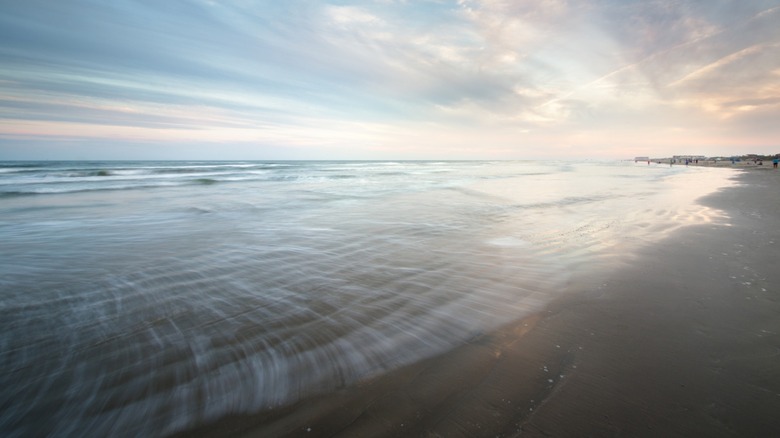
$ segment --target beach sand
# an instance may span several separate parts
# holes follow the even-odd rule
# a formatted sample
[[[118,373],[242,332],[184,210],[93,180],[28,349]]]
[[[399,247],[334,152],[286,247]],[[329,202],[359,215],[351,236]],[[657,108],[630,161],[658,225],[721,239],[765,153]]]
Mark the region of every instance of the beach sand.
[[[573,280],[571,291],[542,312],[475,339],[450,352],[342,390],[300,402],[292,406],[254,415],[238,415],[194,427],[180,436],[245,436],[249,437],[304,436],[368,437],[377,436],[471,437],[518,436],[709,436],[780,436],[780,173],[769,166],[766,170],[735,171],[740,184],[715,193],[697,202],[727,212],[729,225],[713,224],[684,227],[659,243],[642,248],[632,262],[614,271]]]

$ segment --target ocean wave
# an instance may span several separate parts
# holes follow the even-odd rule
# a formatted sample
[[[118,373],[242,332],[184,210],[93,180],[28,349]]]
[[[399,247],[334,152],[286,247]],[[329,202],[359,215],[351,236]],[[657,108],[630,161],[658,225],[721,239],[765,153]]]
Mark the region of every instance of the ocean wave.
[[[109,191],[144,190],[160,188],[166,188],[187,186],[194,185],[212,185],[220,182],[220,179],[210,178],[195,178],[191,179],[173,181],[169,180],[145,180],[141,181],[135,180],[131,180],[126,184],[113,183],[89,185],[78,184],[50,183],[40,184],[26,187],[22,186],[15,189],[5,190],[0,187],[0,196],[7,197],[13,197],[43,195],[53,195]]]
[[[562,293],[578,269],[593,269],[609,257],[625,259],[633,243],[657,240],[664,229],[711,219],[708,212],[691,208],[690,197],[723,183],[703,174],[653,168],[572,164],[566,175],[558,172],[559,163],[505,162],[335,162],[265,163],[151,162],[125,163],[41,163],[35,175],[108,170],[112,175],[62,178],[3,175],[0,209],[0,258],[9,262],[0,265],[0,432],[6,436],[93,435],[163,436],[193,423],[290,404],[303,397],[342,388],[378,374],[435,355],[504,323],[538,310]],[[198,168],[199,172],[157,172],[151,169]],[[56,197],[35,198],[46,191],[58,191]]]

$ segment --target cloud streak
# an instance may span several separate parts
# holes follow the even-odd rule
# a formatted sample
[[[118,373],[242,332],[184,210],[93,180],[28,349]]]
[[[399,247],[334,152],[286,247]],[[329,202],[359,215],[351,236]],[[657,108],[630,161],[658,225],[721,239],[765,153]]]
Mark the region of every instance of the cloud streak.
[[[0,157],[66,158],[75,142],[84,141],[80,154],[93,142],[146,144],[126,157],[106,146],[95,151],[95,158],[154,158],[157,151],[191,145],[190,155],[205,158],[237,157],[261,158],[319,158],[508,158],[626,156],[683,153],[679,148],[694,148],[696,153],[736,153],[741,146],[760,152],[779,150],[780,129],[767,121],[780,114],[780,25],[780,0],[594,1],[541,0],[533,3],[504,0],[313,2],[175,0],[164,2],[129,0],[121,2],[32,0],[0,5]]]

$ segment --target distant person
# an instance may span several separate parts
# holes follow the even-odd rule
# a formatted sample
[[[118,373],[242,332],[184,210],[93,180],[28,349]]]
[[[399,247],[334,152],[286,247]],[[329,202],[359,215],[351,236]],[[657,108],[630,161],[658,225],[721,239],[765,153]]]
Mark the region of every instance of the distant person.
[[[778,163],[780,162],[780,158],[776,157],[773,160],[773,168],[776,169],[778,168]]]

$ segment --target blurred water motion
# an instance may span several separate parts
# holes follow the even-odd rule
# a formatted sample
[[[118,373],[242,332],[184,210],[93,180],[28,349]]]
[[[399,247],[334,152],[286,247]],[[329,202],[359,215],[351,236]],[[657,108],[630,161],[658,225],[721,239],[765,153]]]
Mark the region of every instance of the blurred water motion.
[[[684,224],[717,220],[717,213],[691,203],[692,199],[726,184],[727,173],[717,170],[637,166],[627,163],[460,162],[156,162],[24,163],[0,163],[0,386],[0,430],[3,436],[165,435],[200,421],[282,405],[311,394],[328,391],[441,352],[494,327],[536,311],[563,291],[570,274],[611,264],[634,248]]]

